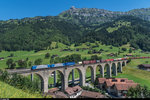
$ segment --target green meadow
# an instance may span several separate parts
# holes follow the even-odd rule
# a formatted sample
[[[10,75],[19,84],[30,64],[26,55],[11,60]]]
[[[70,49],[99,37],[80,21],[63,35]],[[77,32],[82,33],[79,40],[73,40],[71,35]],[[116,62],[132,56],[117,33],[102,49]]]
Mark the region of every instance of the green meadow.
[[[6,65],[6,61],[10,58],[11,58],[15,61],[17,62],[19,60],[23,60],[21,59],[26,60],[24,59],[28,58],[28,62],[31,61],[32,63],[32,65],[34,65],[34,61],[39,58],[41,58],[43,60],[42,64],[50,64],[50,59],[45,59],[45,55],[46,53],[50,53],[50,55],[59,55],[57,56],[62,57],[73,54],[81,54],[81,56],[82,58],[87,57],[85,58],[90,59],[92,55],[97,55],[102,57],[102,59],[106,59],[117,58],[124,57],[124,55],[129,54],[129,50],[130,46],[129,45],[125,45],[119,48],[117,47],[103,45],[100,43],[98,43],[99,47],[91,48],[96,44],[94,43],[90,43],[89,42],[90,46],[87,46],[86,43],[84,43],[80,46],[76,46],[75,48],[74,44],[70,46],[67,46],[61,43],[58,43],[58,47],[57,49],[47,50],[43,50],[38,52],[30,51],[10,51],[12,52],[4,51],[0,52],[0,57],[4,57],[5,58],[4,60],[0,60],[0,69],[3,69],[9,67]],[[141,50],[136,50],[132,52],[133,55],[146,56],[150,56],[150,54],[145,53],[141,53],[140,54]],[[98,50],[103,49],[103,50],[101,54],[88,54],[88,52],[90,48],[94,49],[92,50]],[[122,52],[117,56],[119,57],[115,57],[107,56],[107,55],[111,53],[118,53],[118,51]],[[55,48],[56,44],[56,42],[54,42],[51,44],[51,48]],[[70,48],[72,50],[74,51],[62,51],[63,49],[67,49],[65,48]],[[82,50],[76,51],[76,49],[80,49],[83,48],[89,48],[86,50]],[[125,48],[128,50],[126,51],[122,51],[121,48]],[[7,57],[11,55],[10,54],[12,54],[15,56],[11,57]],[[16,64],[16,68],[19,67],[17,63]],[[31,68],[32,67],[28,65],[27,68]]]
[[[23,90],[19,89],[18,89],[7,84],[0,81],[0,98],[43,98],[42,95],[38,94],[32,94],[28,92],[24,92]]]
[[[6,62],[10,57],[7,56],[10,56],[12,54],[15,56],[11,57],[12,59],[17,62],[19,60],[28,58],[28,62],[31,61],[32,61],[33,64],[31,65],[34,65],[34,61],[39,58],[40,58],[43,60],[42,64],[50,64],[50,57],[49,59],[45,59],[45,55],[46,53],[50,53],[50,55],[57,55],[60,57],[62,57],[73,54],[81,54],[82,59],[83,58],[85,57],[89,59],[90,59],[92,55],[97,55],[102,57],[102,59],[107,59],[124,57],[124,55],[129,54],[130,45],[125,45],[121,47],[117,47],[102,45],[102,44],[97,42],[97,44],[100,46],[98,47],[93,48],[91,47],[95,45],[95,43],[88,43],[89,44],[87,47],[87,43],[84,43],[82,45],[78,46],[75,47],[73,43],[71,46],[67,46],[63,44],[59,43],[58,44],[58,48],[55,48],[56,46],[56,42],[53,42],[51,46],[51,48],[53,48],[55,49],[43,50],[38,52],[30,51],[10,51],[12,52],[4,51],[0,52],[0,57],[4,57],[5,58],[4,60],[0,60],[0,69],[4,69],[8,67],[6,64]],[[149,87],[150,89],[150,72],[149,72],[142,70],[137,69],[137,65],[142,64],[150,63],[150,59],[139,59],[135,60],[132,60],[127,66],[123,67],[123,73],[118,73],[118,76],[115,77],[121,78],[128,78],[128,79],[141,84],[141,85],[145,85]],[[5,98],[5,97],[9,98],[13,97],[18,98],[16,97],[27,98],[37,97],[36,98],[39,96],[32,95],[24,92],[19,92],[18,91],[20,91],[21,91],[2,82],[0,82],[0,90],[4,90],[3,92],[1,91],[1,97]],[[141,53],[141,52],[140,48],[139,50],[134,50],[132,51],[132,55],[137,56],[135,55],[142,56],[150,56],[150,53],[146,52]],[[98,50],[103,49],[102,53],[100,54],[88,54],[88,52],[90,48],[93,49]],[[90,68],[88,68],[86,72],[87,81],[88,80],[90,80],[91,72]],[[113,53],[118,53],[119,50],[120,52],[121,53],[117,56],[119,57],[113,57],[107,56],[108,54]],[[79,73],[75,68],[75,79],[78,79],[79,77]],[[49,84],[53,84],[53,77],[50,77],[49,80]],[[62,51],[63,49],[67,49],[69,48],[74,51]],[[87,50],[82,50],[76,51],[76,49],[80,49],[83,48],[88,48]],[[17,95],[17,92],[23,94],[24,93],[26,94],[24,96],[19,94]],[[99,68],[97,68],[97,75],[99,75]],[[122,48],[126,48],[128,50],[124,51],[122,50]],[[69,80],[71,80],[72,79],[71,72],[70,75]],[[12,91],[8,92],[11,94],[6,94],[8,90],[12,90]],[[35,75],[34,79],[36,79],[39,77]],[[27,68],[31,68],[32,67],[28,65]],[[16,68],[19,67],[17,63]],[[57,78],[59,74],[57,71]],[[58,81],[61,79],[59,78],[56,80]],[[16,95],[15,92],[12,92],[13,90],[16,91]],[[29,76],[28,76],[29,78],[31,77]],[[5,88],[8,87],[10,88]],[[114,77],[116,76],[112,76]],[[41,97],[40,95],[39,97]]]

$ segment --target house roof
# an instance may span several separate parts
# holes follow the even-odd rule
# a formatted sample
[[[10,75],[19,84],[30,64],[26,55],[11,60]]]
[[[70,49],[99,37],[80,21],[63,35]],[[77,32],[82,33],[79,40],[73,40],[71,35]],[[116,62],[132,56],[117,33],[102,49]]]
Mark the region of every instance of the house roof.
[[[133,80],[127,80],[126,83],[134,83]]]
[[[106,96],[101,94],[101,93],[96,92],[86,91],[84,90],[81,94],[80,96],[90,98],[106,98]]]
[[[83,89],[79,86],[74,86],[76,87],[68,87],[65,91],[67,94],[72,95],[75,93],[76,93],[82,90]]]
[[[53,93],[60,90],[58,89],[60,88],[53,88],[49,90],[48,93]]]
[[[66,96],[67,95],[62,92],[58,91],[59,92],[55,93],[55,98],[69,98]]]
[[[132,87],[134,88],[139,84],[135,83],[131,83],[121,84],[117,84],[117,83],[113,86],[116,87],[117,90],[127,90]]]
[[[100,84],[105,84],[103,83],[107,84],[105,85],[109,87],[114,85],[115,84],[123,84],[134,83],[133,80],[129,80],[126,78],[107,78],[109,79],[104,78],[100,78],[98,79]]]
[[[98,80],[100,84],[106,83],[107,86],[111,86],[116,83],[127,83],[125,82],[129,79],[125,78],[108,78],[110,79],[103,78],[99,78]]]
[[[98,78],[98,82],[100,83],[104,83],[106,80],[106,78]]]

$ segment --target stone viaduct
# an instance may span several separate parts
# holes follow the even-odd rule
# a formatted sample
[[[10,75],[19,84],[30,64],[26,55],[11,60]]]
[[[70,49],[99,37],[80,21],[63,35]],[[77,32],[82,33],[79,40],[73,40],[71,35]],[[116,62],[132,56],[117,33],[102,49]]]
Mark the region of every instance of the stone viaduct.
[[[68,78],[70,73],[75,69],[77,69],[79,73],[80,77],[80,84],[81,86],[85,86],[86,80],[86,71],[88,67],[91,69],[91,80],[93,83],[96,79],[96,70],[98,66],[100,68],[100,72],[102,75],[103,78],[104,76],[104,72],[106,68],[107,75],[108,77],[112,77],[112,73],[115,75],[113,76],[117,76],[118,71],[119,72],[122,72],[122,67],[125,66],[126,66],[127,60],[123,60],[121,61],[115,61],[111,62],[99,63],[83,65],[68,66],[62,67],[58,67],[46,69],[30,70],[25,71],[21,71],[15,72],[15,73],[25,76],[30,75],[32,76],[34,74],[38,75],[41,79],[42,91],[44,92],[48,92],[48,80],[50,76],[51,78],[52,73],[56,72],[57,70],[60,73],[61,77],[61,86],[62,88],[60,89],[65,90],[68,86],[68,80],[69,82]]]

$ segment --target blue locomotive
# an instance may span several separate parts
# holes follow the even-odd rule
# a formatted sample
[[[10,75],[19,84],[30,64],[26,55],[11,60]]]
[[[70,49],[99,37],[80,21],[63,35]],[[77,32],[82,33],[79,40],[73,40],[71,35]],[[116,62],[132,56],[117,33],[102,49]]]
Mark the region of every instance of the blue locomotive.
[[[31,67],[31,70],[42,69],[49,68],[58,67],[71,66],[75,65],[75,62],[69,62],[65,63],[61,63],[49,65],[50,64],[46,65],[35,65]]]

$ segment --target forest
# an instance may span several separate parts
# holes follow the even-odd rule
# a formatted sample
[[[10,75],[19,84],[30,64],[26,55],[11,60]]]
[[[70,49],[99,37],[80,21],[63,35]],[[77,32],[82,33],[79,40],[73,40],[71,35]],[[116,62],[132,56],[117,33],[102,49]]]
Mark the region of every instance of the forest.
[[[133,16],[123,16],[111,22],[106,22],[108,23],[93,25],[95,24],[88,25],[84,25],[76,24],[70,21],[66,21],[58,16],[52,16],[40,17],[39,15],[39,17],[19,19],[13,20],[4,21],[0,21],[0,50],[10,51],[25,50],[29,51],[33,50],[37,50],[37,51],[50,49],[50,46],[52,42],[59,42],[68,45],[68,46],[74,43],[78,45],[81,43],[90,42],[92,43],[96,41],[100,41],[102,44],[111,45],[118,47],[128,43],[130,43],[132,47],[136,48],[136,49],[140,48],[144,51],[150,51],[150,42],[149,44],[150,36],[150,27],[149,29],[150,24],[149,21],[144,20]]]

